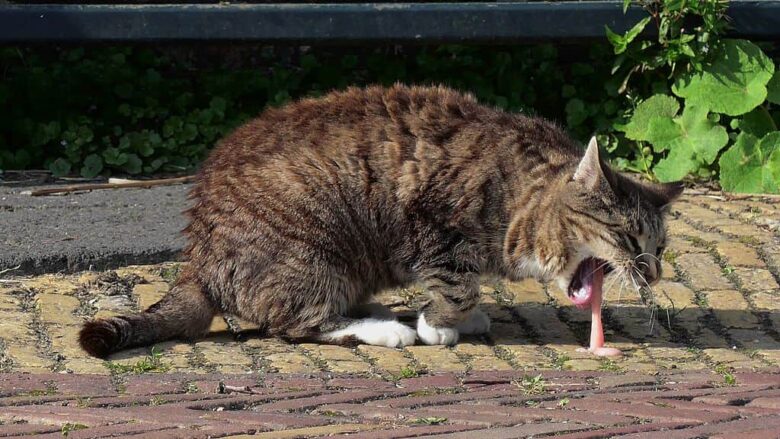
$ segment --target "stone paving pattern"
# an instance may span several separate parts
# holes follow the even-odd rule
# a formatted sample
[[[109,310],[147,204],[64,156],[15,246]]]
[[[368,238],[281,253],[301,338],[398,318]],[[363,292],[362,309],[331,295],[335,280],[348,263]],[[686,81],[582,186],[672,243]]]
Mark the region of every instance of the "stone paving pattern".
[[[0,437],[48,428],[56,435],[71,422],[69,437],[99,436],[117,426],[106,427],[106,407],[134,405],[145,407],[163,404],[189,428],[199,428],[192,410],[213,411],[215,406],[183,402],[226,398],[219,422],[206,422],[216,435],[292,428],[291,437],[346,433],[351,428],[378,437],[405,437],[400,433],[377,432],[397,423],[410,435],[461,431],[495,426],[497,437],[524,436],[512,426],[531,422],[538,434],[586,435],[598,424],[635,431],[647,421],[670,428],[701,432],[689,437],[710,437],[704,427],[722,422],[757,427],[747,419],[754,415],[769,423],[762,431],[779,432],[778,419],[763,412],[780,406],[780,329],[780,203],[758,199],[725,201],[721,198],[687,194],[675,205],[669,222],[670,244],[664,259],[664,277],[645,304],[632,287],[607,280],[605,322],[608,344],[624,350],[623,358],[602,360],[576,351],[588,341],[589,313],[575,309],[559,288],[534,281],[483,283],[483,308],[492,318],[493,330],[485,337],[464,337],[455,348],[417,345],[398,350],[362,345],[355,348],[312,344],[294,344],[258,337],[251,325],[229,316],[214,318],[210,336],[192,343],[172,342],[121,352],[104,361],[88,357],[77,345],[76,332],[85,319],[142,310],[164,296],[179,267],[177,263],[128,267],[100,273],[52,274],[29,278],[0,278],[0,373],[1,406],[18,406],[18,412],[0,410]],[[705,411],[731,414],[722,418],[646,416],[642,410],[600,423],[578,418],[579,399],[606,404],[600,414],[614,413],[623,403],[604,399],[611,392],[592,379],[598,371],[611,379],[632,376],[643,383],[631,384],[646,406],[679,412],[692,403],[727,407]],[[647,386],[692,393],[693,386],[674,387],[665,377],[687,372],[697,380],[731,385],[740,374],[775,384],[760,389],[738,378],[735,385],[745,385],[743,401],[762,401],[753,406],[687,396],[656,403]],[[409,422],[417,405],[383,407],[382,398],[404,398],[404,389],[395,385],[414,375],[419,380],[450,377],[444,388],[459,395],[449,403],[438,402],[414,427]],[[539,401],[539,407],[525,407],[517,382],[541,372],[547,377],[568,377],[572,385],[582,385],[588,396],[569,395],[570,405],[549,408],[549,400]],[[189,385],[207,380],[212,388],[222,377],[257,387],[262,394],[224,396],[187,391]],[[413,325],[418,289],[388,291],[377,299]],[[146,412],[122,410],[122,428],[148,433],[147,422],[164,432],[176,425],[143,420]],[[300,389],[281,392],[266,381],[279,376],[313,376]],[[247,409],[268,413],[268,421],[252,428]],[[505,381],[469,384],[469,379],[489,373]],[[550,409],[574,416],[566,424],[564,418],[530,413]],[[101,407],[77,416],[81,398],[108,402],[82,404],[83,408]],[[479,385],[495,391],[488,401],[476,396]],[[347,395],[329,377],[344,376]],[[736,389],[711,385],[708,395]],[[456,415],[454,410],[465,403],[475,410]],[[491,415],[506,411],[506,421],[487,420]],[[50,418],[41,418],[40,407],[53,411]],[[60,386],[73,387],[64,399]],[[17,395],[26,387],[28,401]],[[26,379],[31,385],[14,388]],[[558,424],[562,430],[544,430]]]

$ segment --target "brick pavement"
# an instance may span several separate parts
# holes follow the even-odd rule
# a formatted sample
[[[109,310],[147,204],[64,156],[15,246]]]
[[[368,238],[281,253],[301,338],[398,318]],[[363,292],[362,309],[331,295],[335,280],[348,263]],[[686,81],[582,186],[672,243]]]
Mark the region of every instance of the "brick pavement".
[[[229,316],[214,319],[210,336],[193,343],[169,342],[156,346],[153,353],[147,348],[124,351],[103,362],[86,356],[77,346],[76,329],[87,318],[143,309],[164,295],[179,266],[175,263],[130,267],[99,273],[53,274],[19,279],[5,275],[0,281],[0,375],[4,404],[20,412],[0,412],[0,435],[40,431],[61,435],[64,428],[71,437],[108,435],[120,427],[124,436],[153,425],[166,435],[179,436],[182,432],[220,435],[265,431],[278,437],[278,430],[291,429],[290,437],[335,434],[356,430],[375,437],[434,434],[469,437],[469,429],[493,427],[496,437],[555,434],[592,438],[594,424],[576,413],[631,416],[632,421],[613,419],[603,423],[618,434],[649,434],[655,424],[699,433],[684,437],[734,437],[706,426],[726,423],[734,429],[759,427],[759,431],[780,431],[773,416],[762,416],[757,409],[778,411],[778,394],[739,378],[773,380],[779,386],[780,354],[780,204],[758,199],[727,201],[714,197],[688,194],[674,208],[664,275],[647,307],[633,290],[607,281],[605,320],[608,343],[627,352],[620,359],[599,359],[575,351],[587,342],[589,315],[572,307],[559,289],[532,281],[483,284],[483,307],[493,320],[493,331],[486,337],[465,337],[456,347],[418,346],[397,350],[368,346],[352,348],[311,344],[290,344],[280,340],[258,338],[251,325]],[[664,383],[665,378],[679,375],[726,385],[736,379],[736,386],[708,386],[709,395],[743,389],[747,396],[732,403],[707,399],[706,413],[738,413],[734,420],[653,416],[663,407],[666,413],[701,409],[706,402],[682,396],[670,401],[623,404],[598,398],[604,377],[637,390],[650,385],[671,392],[693,391],[691,386]],[[555,377],[568,377],[571,385],[582,385],[588,396],[571,396],[566,407],[529,406],[510,401],[523,395],[505,377],[535,376],[542,371],[548,384]],[[415,382],[439,380],[452,407],[436,401],[415,424],[409,421],[414,405],[388,412],[373,408],[386,398],[408,400],[398,382]],[[222,377],[257,387],[277,409],[258,409],[262,395],[229,395],[235,400],[250,398],[212,415],[212,410],[194,409],[182,400],[227,399],[209,392]],[[418,291],[414,288],[384,293],[379,300],[393,309],[403,321],[412,322]],[[282,376],[301,385],[286,396],[267,385]],[[317,406],[281,410],[287,400],[298,404],[307,398]],[[245,406],[269,416],[259,427],[255,415],[233,408]],[[124,415],[118,425],[105,426],[107,412]],[[487,376],[482,393],[467,380]],[[126,405],[133,398],[138,409],[117,411],[110,408]],[[452,410],[465,404],[485,407],[461,413]],[[531,416],[550,411],[560,412],[570,418]],[[7,389],[20,381],[31,383],[21,391]],[[497,413],[506,413],[508,425],[496,421]],[[160,395],[148,396],[144,381]],[[355,403],[362,393],[370,404]],[[761,423],[749,422],[749,416],[760,416]],[[155,413],[171,423],[153,421]],[[108,402],[90,406],[88,399]],[[391,433],[384,430],[397,423],[399,427]],[[763,370],[765,375],[749,375],[754,370]],[[209,382],[201,389],[194,382]],[[478,398],[490,394],[489,403]]]
[[[351,433],[354,438],[452,437],[510,438],[553,435],[569,438],[636,437],[692,438],[707,437],[776,437],[780,432],[780,369],[751,372],[738,370],[729,386],[720,375],[710,372],[666,372],[656,375],[631,373],[621,375],[600,371],[545,371],[533,376],[514,371],[478,371],[464,375],[449,373],[391,380],[319,372],[311,374],[265,374],[173,373],[130,375],[118,377],[78,374],[34,374],[8,373],[0,375],[0,438],[33,435],[44,437],[239,437],[246,434],[272,438],[317,437]]]

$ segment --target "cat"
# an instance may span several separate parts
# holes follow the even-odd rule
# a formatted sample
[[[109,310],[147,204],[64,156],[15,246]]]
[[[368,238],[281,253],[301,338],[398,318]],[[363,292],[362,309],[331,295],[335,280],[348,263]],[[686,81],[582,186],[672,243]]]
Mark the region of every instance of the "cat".
[[[553,122],[480,105],[474,97],[445,87],[397,86],[348,89],[270,109],[223,138],[203,164],[191,193],[185,257],[188,262],[169,293],[143,313],[87,321],[80,333],[80,345],[90,354],[102,358],[118,350],[175,338],[194,339],[204,334],[216,313],[228,313],[257,324],[265,335],[332,343],[362,343],[398,348],[416,343],[453,345],[461,333],[477,334],[489,331],[490,319],[479,309],[479,275],[490,274],[512,279],[530,277],[558,283],[579,306],[588,301],[585,267],[622,273],[639,285],[653,285],[661,276],[660,256],[666,241],[664,218],[666,207],[682,192],[682,184],[648,184],[615,172],[602,159],[594,138],[585,151]],[[375,293],[420,282],[429,296],[418,315],[416,331],[373,304],[374,315],[359,317]]]

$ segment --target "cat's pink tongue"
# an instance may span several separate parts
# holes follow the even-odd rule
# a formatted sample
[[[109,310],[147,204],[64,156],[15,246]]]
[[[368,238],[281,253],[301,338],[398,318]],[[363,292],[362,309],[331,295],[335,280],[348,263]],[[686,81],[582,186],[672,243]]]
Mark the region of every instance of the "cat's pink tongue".
[[[603,267],[598,267],[593,272],[591,286],[592,290],[590,304],[591,305],[592,319],[590,341],[590,347],[586,350],[597,356],[619,356],[623,354],[619,349],[604,347],[604,335],[601,315],[603,276]]]

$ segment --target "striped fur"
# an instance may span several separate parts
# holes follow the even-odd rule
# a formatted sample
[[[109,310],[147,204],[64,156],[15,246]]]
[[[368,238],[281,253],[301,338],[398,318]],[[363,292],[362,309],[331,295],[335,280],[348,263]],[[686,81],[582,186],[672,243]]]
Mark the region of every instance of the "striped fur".
[[[617,263],[634,256],[624,235],[643,225],[647,241],[658,242],[664,234],[661,206],[674,197],[674,187],[647,187],[612,172],[595,157],[597,169],[586,183],[573,177],[578,167],[588,165],[579,146],[557,126],[543,119],[511,114],[477,104],[474,98],[442,87],[397,87],[351,89],[269,110],[223,139],[202,167],[192,194],[185,273],[167,297],[143,314],[90,322],[81,333],[82,347],[96,355],[176,337],[194,337],[204,331],[214,313],[225,312],[259,324],[266,334],[295,338],[311,338],[356,324],[349,311],[382,289],[423,282],[431,296],[423,311],[428,326],[452,328],[473,310],[479,300],[477,276],[488,273],[513,278],[531,276],[548,280],[564,277],[583,256],[581,248]]]

